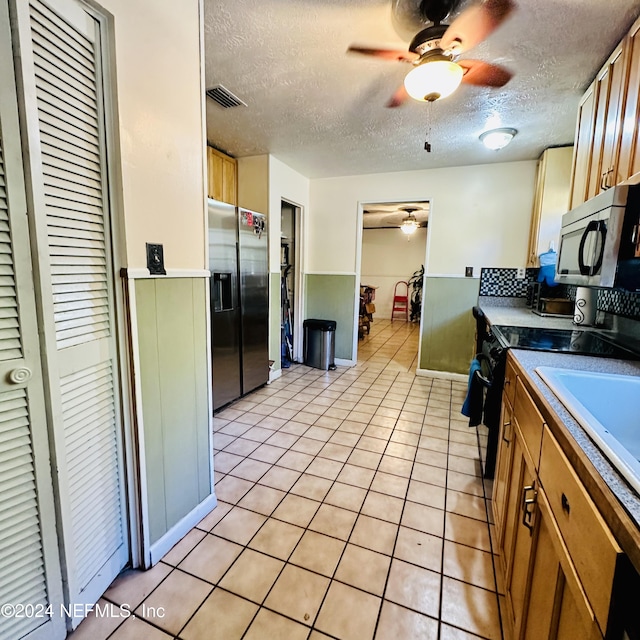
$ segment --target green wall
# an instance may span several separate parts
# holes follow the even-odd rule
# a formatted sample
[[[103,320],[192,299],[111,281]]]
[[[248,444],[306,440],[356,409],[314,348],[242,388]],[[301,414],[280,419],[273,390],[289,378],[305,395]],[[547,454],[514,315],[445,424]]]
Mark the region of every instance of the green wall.
[[[172,527],[210,495],[210,467],[211,455],[209,439],[206,327],[206,288],[209,282],[204,278],[137,279],[135,286],[144,436],[144,445],[151,544],[155,543]]]
[[[427,277],[425,281],[424,296],[420,368],[431,370],[459,373],[467,373],[474,354],[475,321],[472,314],[472,308],[477,302],[480,280],[473,278],[435,277]]]
[[[353,358],[354,305],[356,279],[355,275],[308,274],[305,281],[306,301],[305,319],[313,318],[318,319],[333,320],[337,322],[335,342],[335,357],[349,360]]]

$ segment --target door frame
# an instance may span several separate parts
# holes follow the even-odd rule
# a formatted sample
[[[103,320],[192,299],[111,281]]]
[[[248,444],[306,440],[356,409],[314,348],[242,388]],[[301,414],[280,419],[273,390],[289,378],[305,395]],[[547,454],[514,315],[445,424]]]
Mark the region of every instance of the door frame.
[[[364,222],[364,209],[370,204],[391,203],[401,205],[406,203],[421,202],[429,202],[428,230],[431,226],[434,213],[433,208],[433,198],[424,195],[413,198],[393,198],[395,197],[358,200],[356,239],[356,258],[355,271],[356,279],[354,297],[353,345],[352,349],[354,365],[357,363],[359,343],[358,334],[361,269]],[[420,369],[424,315],[425,287],[430,249],[431,233],[427,230],[424,261],[423,289],[419,329],[417,365],[416,370]]]
[[[305,218],[304,213],[304,207],[288,198],[281,197],[280,215],[282,211],[282,202],[293,207],[294,239],[294,299],[293,348],[293,357],[296,362],[302,362],[303,354],[303,328],[304,298],[305,290],[303,260],[304,253],[303,248],[304,238],[303,227]],[[282,307],[282,299],[279,306]]]

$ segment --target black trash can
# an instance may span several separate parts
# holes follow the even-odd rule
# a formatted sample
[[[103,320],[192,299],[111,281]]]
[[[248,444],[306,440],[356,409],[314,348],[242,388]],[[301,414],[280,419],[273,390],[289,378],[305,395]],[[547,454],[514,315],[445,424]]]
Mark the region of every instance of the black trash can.
[[[336,321],[317,319],[308,319],[303,322],[304,333],[303,352],[304,364],[316,368],[327,370],[334,370],[336,367],[334,363],[335,351],[335,341]]]

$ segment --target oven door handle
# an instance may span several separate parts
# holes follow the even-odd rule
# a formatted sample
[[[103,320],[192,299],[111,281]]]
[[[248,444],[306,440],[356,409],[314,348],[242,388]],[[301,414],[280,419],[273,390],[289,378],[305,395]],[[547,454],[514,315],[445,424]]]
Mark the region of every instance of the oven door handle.
[[[492,386],[492,380],[491,380],[478,371],[476,371],[475,374],[484,387],[489,388]],[[489,364],[489,368],[491,369],[490,362],[486,355],[480,353],[476,355],[476,359],[481,363],[485,361]]]

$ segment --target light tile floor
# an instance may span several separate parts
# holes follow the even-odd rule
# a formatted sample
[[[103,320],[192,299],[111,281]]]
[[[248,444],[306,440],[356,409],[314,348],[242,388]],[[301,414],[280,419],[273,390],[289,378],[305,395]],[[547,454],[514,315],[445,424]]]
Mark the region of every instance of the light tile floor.
[[[418,326],[398,321],[375,320],[360,346],[358,366],[330,372],[294,365],[278,380],[235,403],[215,416],[214,435],[217,507],[149,572],[127,571],[106,592],[101,604],[126,605],[136,612],[136,618],[89,617],[71,637],[80,639],[284,640],[336,638],[343,640],[378,640],[502,638],[490,535],[488,491],[480,480],[477,437],[460,413],[466,385],[438,378],[416,377]]]

